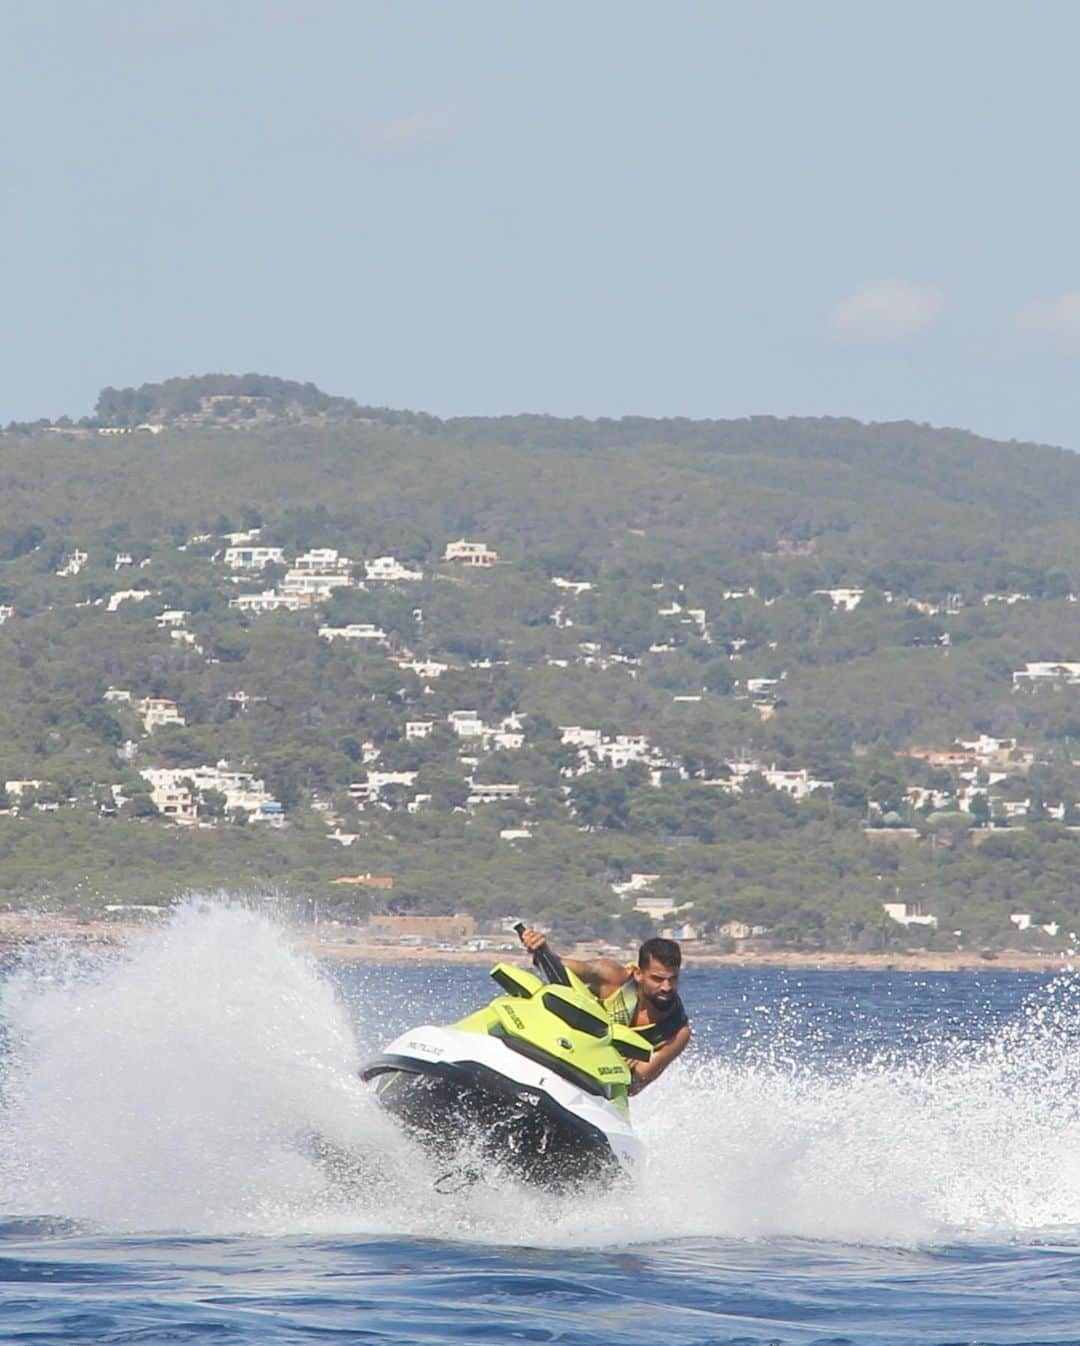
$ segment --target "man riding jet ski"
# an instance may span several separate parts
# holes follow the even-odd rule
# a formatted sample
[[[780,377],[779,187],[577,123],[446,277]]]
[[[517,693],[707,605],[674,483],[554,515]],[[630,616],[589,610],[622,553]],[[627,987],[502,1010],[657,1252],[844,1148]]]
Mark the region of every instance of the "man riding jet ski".
[[[629,1062],[645,1065],[653,1053],[649,1040],[630,1026],[614,1021],[582,979],[545,946],[534,958],[547,980],[509,964],[498,964],[491,973],[505,994],[451,1026],[422,1026],[405,1032],[359,1072],[373,1086],[379,1101],[424,1148],[441,1160],[457,1162],[465,1145],[467,1160],[492,1165],[528,1181],[556,1189],[610,1181],[635,1170],[643,1150],[631,1127],[628,1098],[634,1081]]]
[[[560,959],[552,953],[543,934],[533,929],[521,929],[518,934],[539,968],[543,967],[546,959],[553,959],[583,981],[600,1001],[611,1021],[634,1028],[651,1043],[654,1052],[647,1062],[634,1061],[631,1065],[633,1077],[629,1093],[635,1094],[654,1081],[688,1045],[691,1037],[690,1024],[677,989],[681,966],[681,949],[676,941],[658,937],[650,938],[640,946],[637,964],[627,967],[611,959],[602,958],[586,961]]]

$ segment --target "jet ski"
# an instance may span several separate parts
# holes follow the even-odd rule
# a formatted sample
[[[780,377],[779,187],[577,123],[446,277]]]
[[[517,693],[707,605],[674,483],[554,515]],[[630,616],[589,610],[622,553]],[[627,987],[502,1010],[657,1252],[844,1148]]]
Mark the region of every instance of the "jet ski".
[[[484,1176],[489,1168],[547,1189],[566,1190],[597,1184],[606,1186],[633,1173],[643,1160],[643,1146],[632,1130],[629,1112],[630,1060],[649,1060],[652,1045],[637,1031],[610,1022],[587,987],[546,948],[534,960],[547,979],[507,962],[496,965],[490,973],[503,992],[487,1005],[450,1026],[423,1025],[404,1032],[361,1069],[361,1078],[372,1085],[379,1102],[432,1157],[455,1165],[463,1158]]]

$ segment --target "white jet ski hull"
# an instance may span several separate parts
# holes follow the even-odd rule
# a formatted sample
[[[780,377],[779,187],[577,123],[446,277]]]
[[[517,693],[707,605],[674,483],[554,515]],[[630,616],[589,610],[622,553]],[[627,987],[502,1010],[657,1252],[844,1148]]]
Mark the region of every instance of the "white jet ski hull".
[[[565,1188],[634,1174],[643,1161],[643,1148],[624,1112],[606,1098],[563,1077],[547,1063],[520,1053],[499,1037],[426,1024],[403,1033],[361,1071],[361,1077],[373,1084],[381,1102],[426,1148],[445,1158],[455,1153],[464,1139],[496,1164],[540,1185]]]

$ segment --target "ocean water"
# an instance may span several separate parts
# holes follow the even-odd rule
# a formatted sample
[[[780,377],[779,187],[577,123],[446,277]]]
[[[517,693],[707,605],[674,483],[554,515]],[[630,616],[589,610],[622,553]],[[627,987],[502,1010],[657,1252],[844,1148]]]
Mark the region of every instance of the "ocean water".
[[[322,967],[296,949],[286,927],[247,907],[191,901],[166,926],[123,954],[101,957],[41,948],[6,965],[0,978],[0,1340],[23,1343],[477,1343],[560,1342],[562,1346],[750,1343],[999,1344],[1080,1342],[1080,986],[1072,976],[687,969],[683,991],[697,1030],[691,1051],[635,1104],[635,1121],[650,1151],[636,1187],[603,1197],[553,1198],[493,1181],[433,1190],[439,1174],[380,1114],[356,1075],[357,1064],[408,1023],[449,1020],[491,995],[484,969],[440,967]]]

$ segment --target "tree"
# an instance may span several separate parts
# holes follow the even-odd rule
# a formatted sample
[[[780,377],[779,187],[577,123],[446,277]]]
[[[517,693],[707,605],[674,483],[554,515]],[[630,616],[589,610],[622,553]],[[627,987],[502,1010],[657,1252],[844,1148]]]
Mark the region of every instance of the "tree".
[[[991,816],[990,804],[985,793],[977,793],[971,796],[970,805],[970,812],[973,824],[977,827],[984,827],[989,823]]]
[[[625,779],[620,772],[608,769],[593,771],[576,778],[571,788],[571,799],[575,811],[585,826],[622,829],[628,824],[630,813],[630,793]]]
[[[652,937],[656,932],[655,922],[645,913],[631,909],[617,914],[612,921],[614,939],[624,944],[639,944]]]
[[[462,775],[451,771],[437,763],[427,763],[419,769],[415,784],[416,793],[430,794],[433,807],[445,810],[465,807],[469,792],[468,784]]]
[[[138,792],[131,795],[126,802],[122,811],[137,819],[151,818],[159,816],[159,810],[149,792]]]
[[[734,682],[731,671],[731,664],[728,658],[721,656],[714,659],[705,666],[702,673],[702,684],[709,691],[716,694],[726,694],[730,692]]]
[[[199,811],[200,815],[212,820],[219,820],[225,816],[227,799],[226,795],[221,791],[210,789],[202,790],[199,800]]]

